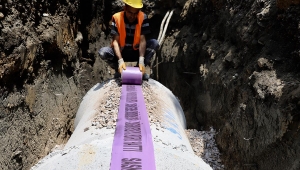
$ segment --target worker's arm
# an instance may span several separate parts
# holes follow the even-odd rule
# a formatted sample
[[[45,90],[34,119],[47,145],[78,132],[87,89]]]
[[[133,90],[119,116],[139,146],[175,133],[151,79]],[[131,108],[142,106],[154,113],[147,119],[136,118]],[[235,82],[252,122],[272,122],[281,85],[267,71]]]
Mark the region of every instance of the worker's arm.
[[[118,35],[114,35],[113,38],[113,43],[112,41],[113,49],[115,54],[118,59],[118,60],[122,58],[121,51],[120,47],[118,41],[119,43],[119,40],[120,36]]]
[[[145,71],[144,56],[145,55],[146,47],[146,40],[145,35],[141,35],[140,37],[139,52],[140,57],[139,58],[139,66],[140,70],[144,75]]]
[[[145,35],[141,35],[140,37],[139,52],[139,56],[140,56],[144,57],[146,49],[146,40]]]
[[[121,50],[118,41],[119,43],[119,40],[120,36],[116,35],[113,36],[113,40],[112,44],[113,48],[115,54],[118,59],[118,69],[121,74],[123,70],[126,70],[126,66],[121,54]]]

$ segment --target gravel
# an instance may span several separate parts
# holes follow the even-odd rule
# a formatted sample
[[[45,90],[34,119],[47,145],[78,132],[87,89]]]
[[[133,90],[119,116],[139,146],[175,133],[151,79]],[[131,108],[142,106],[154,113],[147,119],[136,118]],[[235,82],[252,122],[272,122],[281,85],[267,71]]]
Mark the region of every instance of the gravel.
[[[198,131],[195,129],[189,129],[185,131],[188,138],[194,151],[195,155],[201,158],[207,163],[215,170],[220,170],[225,168],[220,158],[220,153],[215,142],[215,131],[212,127],[209,131]],[[109,90],[105,93],[103,98],[101,101],[101,106],[99,109],[97,114],[91,122],[91,126],[95,126],[100,129],[104,127],[111,129],[115,129],[120,97],[121,95],[121,88],[122,88],[120,80],[113,80],[109,85],[105,84],[102,88],[109,88]],[[163,110],[159,104],[159,99],[157,95],[153,91],[150,85],[145,81],[142,86],[146,106],[149,116],[149,120],[150,124],[154,124],[161,127],[161,114],[157,114]]]
[[[190,129],[186,130],[186,133],[189,139],[195,154],[199,157],[201,158],[207,163],[215,170],[219,170],[224,169],[224,165],[222,165],[222,162],[220,158],[220,153],[215,141],[215,137],[216,131],[212,128],[211,127],[210,131],[198,131],[195,129]]]

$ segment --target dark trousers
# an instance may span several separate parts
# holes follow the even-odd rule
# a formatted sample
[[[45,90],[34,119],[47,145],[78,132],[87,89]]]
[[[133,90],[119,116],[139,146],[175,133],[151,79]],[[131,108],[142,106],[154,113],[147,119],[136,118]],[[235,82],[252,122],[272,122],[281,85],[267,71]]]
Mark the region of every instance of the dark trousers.
[[[102,47],[98,52],[101,58],[109,64],[112,68],[117,68],[118,60],[116,56],[112,47]],[[145,65],[149,65],[152,58],[155,52],[159,47],[158,41],[155,39],[151,39],[146,42],[145,60],[144,61]],[[126,62],[138,62],[139,60],[139,50],[134,50],[133,48],[127,47],[126,47],[121,52],[123,60]]]

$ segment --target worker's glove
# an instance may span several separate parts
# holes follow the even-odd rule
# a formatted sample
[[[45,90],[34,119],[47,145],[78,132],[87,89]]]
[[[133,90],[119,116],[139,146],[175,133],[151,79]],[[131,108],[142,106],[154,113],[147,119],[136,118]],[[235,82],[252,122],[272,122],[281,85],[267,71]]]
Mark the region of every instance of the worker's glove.
[[[126,70],[126,66],[124,61],[122,57],[121,59],[118,60],[118,69],[119,73],[122,73],[123,70]]]
[[[139,68],[143,75],[145,73],[145,69],[144,58],[145,57],[141,56],[139,58]]]

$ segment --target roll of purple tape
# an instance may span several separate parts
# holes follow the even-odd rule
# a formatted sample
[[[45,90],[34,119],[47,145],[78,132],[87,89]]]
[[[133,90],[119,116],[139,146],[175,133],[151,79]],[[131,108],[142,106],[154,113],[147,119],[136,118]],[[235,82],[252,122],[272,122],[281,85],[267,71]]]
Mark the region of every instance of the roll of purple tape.
[[[142,84],[142,73],[139,69],[138,67],[126,67],[126,70],[123,70],[122,75],[121,73],[122,84],[125,84],[138,85]]]

